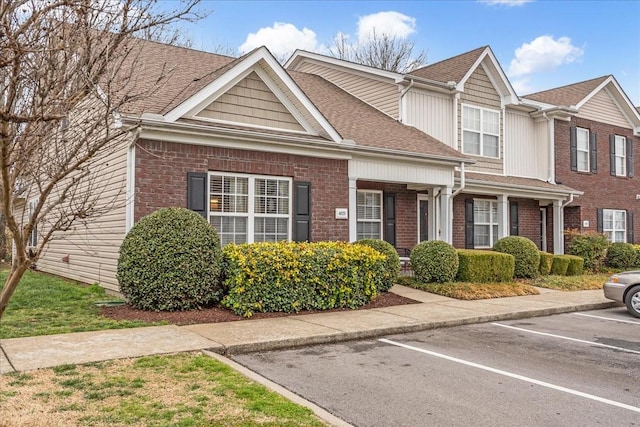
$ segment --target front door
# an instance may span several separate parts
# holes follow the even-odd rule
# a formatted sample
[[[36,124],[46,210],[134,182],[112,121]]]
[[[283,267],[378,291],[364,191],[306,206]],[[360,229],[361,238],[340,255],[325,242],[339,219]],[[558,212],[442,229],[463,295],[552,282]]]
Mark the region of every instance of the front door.
[[[428,232],[428,200],[419,200],[419,217],[418,221],[419,233],[419,242],[425,241],[429,239]]]
[[[540,250],[547,252],[547,231],[546,233],[547,225],[547,211],[546,207],[544,208],[540,208]]]

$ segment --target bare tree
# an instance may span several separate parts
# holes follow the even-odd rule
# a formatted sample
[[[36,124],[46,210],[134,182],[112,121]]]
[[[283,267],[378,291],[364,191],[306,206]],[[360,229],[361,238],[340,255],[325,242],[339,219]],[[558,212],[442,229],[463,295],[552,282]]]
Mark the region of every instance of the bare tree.
[[[0,0],[0,213],[4,216],[15,251],[10,271],[0,294],[0,320],[24,273],[41,255],[45,246],[57,232],[69,230],[73,224],[109,210],[109,201],[100,196],[101,184],[95,174],[106,166],[102,162],[131,131],[122,126],[118,114],[128,104],[148,95],[139,91],[136,86],[140,40],[134,36],[166,41],[176,40],[177,33],[172,30],[172,24],[182,20],[195,21],[204,15],[196,9],[198,0],[186,0],[171,10],[143,0]],[[157,82],[161,85],[165,76],[160,75]]]
[[[388,71],[403,73],[408,73],[426,64],[426,54],[423,50],[414,55],[415,42],[384,33],[379,34],[374,30],[370,36],[363,42],[349,43],[348,36],[340,32],[334,40],[334,45],[330,50],[330,54],[335,57],[357,63],[374,67]]]

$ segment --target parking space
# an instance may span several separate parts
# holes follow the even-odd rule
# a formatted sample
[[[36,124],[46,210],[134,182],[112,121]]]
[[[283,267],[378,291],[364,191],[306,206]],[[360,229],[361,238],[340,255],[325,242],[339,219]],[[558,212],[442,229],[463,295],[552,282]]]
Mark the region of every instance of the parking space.
[[[283,351],[250,354],[234,357],[236,361],[326,409],[349,423],[360,426],[460,425],[465,424],[498,426],[519,424],[536,425],[637,425],[640,418],[640,321],[627,314],[623,308],[611,309],[434,330],[369,340]]]

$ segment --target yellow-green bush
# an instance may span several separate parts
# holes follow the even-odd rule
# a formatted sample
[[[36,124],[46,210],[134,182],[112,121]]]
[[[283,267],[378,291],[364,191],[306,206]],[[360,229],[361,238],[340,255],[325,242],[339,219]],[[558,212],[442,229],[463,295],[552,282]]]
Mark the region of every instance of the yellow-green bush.
[[[567,268],[566,275],[569,276],[582,275],[584,268],[584,260],[582,257],[571,255],[564,255],[569,259],[569,263]]]
[[[377,290],[380,292],[387,292],[395,283],[398,277],[401,268],[399,255],[394,247],[389,243],[383,240],[377,239],[363,239],[355,242],[357,244],[366,245],[378,251],[386,257],[384,273],[383,274],[383,279],[381,282],[381,287]]]
[[[457,250],[459,261],[459,265],[456,280],[458,281],[482,283],[504,282],[511,281],[514,275],[515,261],[515,257],[509,254],[491,251],[460,249]]]
[[[370,246],[336,242],[303,243],[289,242],[270,243],[265,242],[239,245],[229,244],[223,248],[223,254],[225,273],[225,285],[229,293],[222,299],[222,305],[233,310],[237,314],[249,317],[255,312],[295,312],[308,309],[322,310],[342,307],[355,308],[362,306],[376,297],[382,284],[386,258]]]
[[[540,251],[540,261],[538,271],[541,275],[549,275],[551,270],[553,259],[553,254],[551,254],[547,252]]]
[[[567,274],[567,270],[569,266],[570,260],[569,255],[553,255],[553,259],[550,274],[555,275],[560,275],[564,276]]]

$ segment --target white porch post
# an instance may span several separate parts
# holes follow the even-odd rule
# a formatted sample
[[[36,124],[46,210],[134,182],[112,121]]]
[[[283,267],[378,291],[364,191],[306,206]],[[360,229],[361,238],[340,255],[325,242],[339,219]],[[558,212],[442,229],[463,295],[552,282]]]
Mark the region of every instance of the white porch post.
[[[498,227],[498,240],[509,235],[509,228],[508,211],[509,213],[508,204],[508,197],[505,195],[498,195],[497,201]]]
[[[349,241],[353,242],[357,240],[357,191],[356,178],[349,177],[349,187],[348,191],[349,199],[349,212],[348,216],[349,226]]]
[[[452,223],[451,206],[450,208],[451,201],[452,187],[447,186],[442,188],[440,198],[440,219],[439,223],[440,229],[440,235],[436,237],[438,240],[442,240],[448,243],[452,243]]]
[[[553,200],[553,249],[555,254],[564,254],[564,227],[563,208],[561,200]]]

